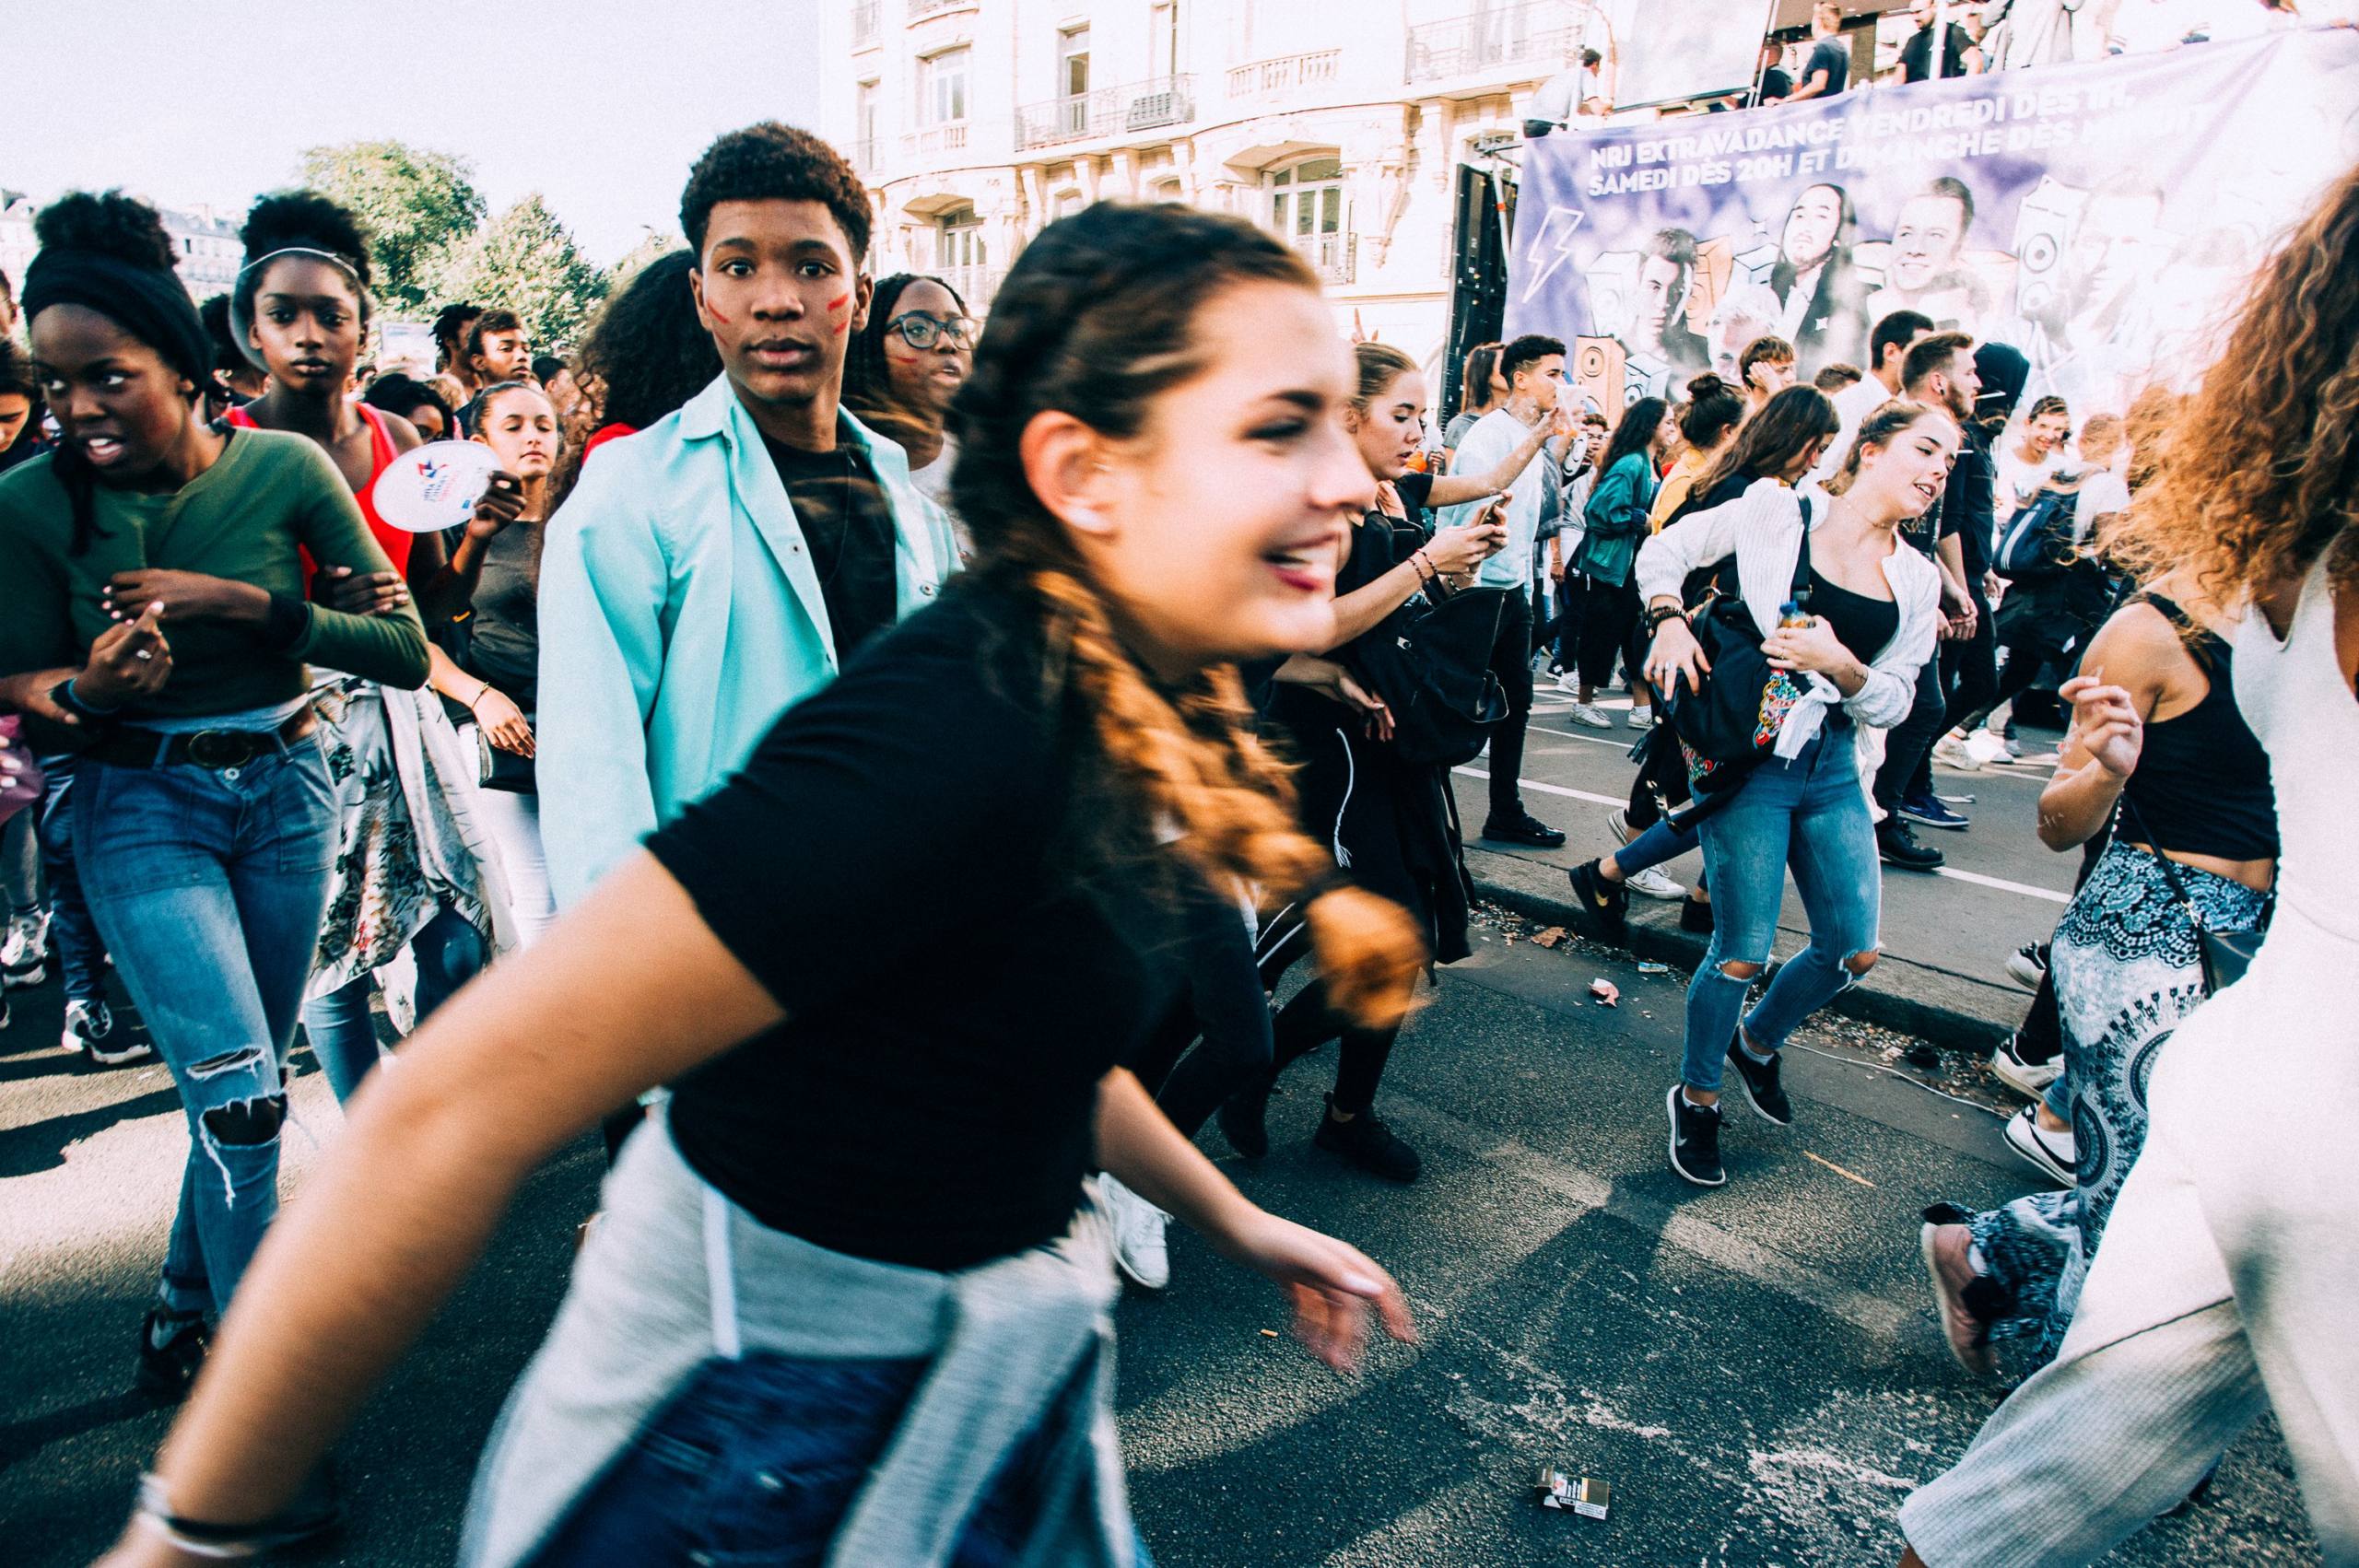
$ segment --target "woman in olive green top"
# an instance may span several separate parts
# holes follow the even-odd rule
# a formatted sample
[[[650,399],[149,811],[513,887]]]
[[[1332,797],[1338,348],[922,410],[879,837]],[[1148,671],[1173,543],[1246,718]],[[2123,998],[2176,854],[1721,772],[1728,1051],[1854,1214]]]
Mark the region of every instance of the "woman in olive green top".
[[[287,1108],[283,1069],[321,922],[336,836],[332,785],[312,732],[308,660],[408,689],[427,677],[427,646],[416,613],[353,615],[306,602],[302,558],[366,574],[389,568],[348,488],[319,448],[297,435],[207,427],[198,412],[212,357],[199,318],[171,270],[171,248],[153,210],[122,196],[74,194],[43,212],[22,297],[41,388],[64,431],[58,449],[0,475],[0,580],[8,586],[0,627],[0,708],[23,711],[39,743],[76,752],[72,828],[78,872],[99,928],[181,1092],[193,1139],[159,1295],[140,1334],[140,1383],[168,1395],[183,1391],[203,1359],[208,1316],[224,1307],[276,1206],[278,1137]]]

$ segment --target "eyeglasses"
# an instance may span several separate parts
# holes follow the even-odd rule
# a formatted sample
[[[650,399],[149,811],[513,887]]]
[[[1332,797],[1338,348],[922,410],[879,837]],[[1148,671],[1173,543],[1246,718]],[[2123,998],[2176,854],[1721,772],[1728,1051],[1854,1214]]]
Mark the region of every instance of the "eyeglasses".
[[[910,311],[896,317],[887,322],[886,330],[898,333],[910,347],[921,350],[933,347],[939,339],[946,337],[954,347],[965,348],[973,346],[979,330],[978,323],[967,317],[940,318],[922,311]]]

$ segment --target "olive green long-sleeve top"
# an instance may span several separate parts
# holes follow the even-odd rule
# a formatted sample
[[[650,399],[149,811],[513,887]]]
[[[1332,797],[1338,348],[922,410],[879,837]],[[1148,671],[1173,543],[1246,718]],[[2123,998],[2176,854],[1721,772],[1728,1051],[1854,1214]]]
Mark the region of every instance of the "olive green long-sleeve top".
[[[176,492],[152,495],[97,486],[92,496],[95,532],[86,552],[73,554],[70,498],[45,454],[0,475],[0,675],[84,662],[92,641],[111,625],[100,593],[115,573],[144,568],[176,569],[243,582],[299,603],[307,592],[299,548],[322,568],[348,567],[357,574],[392,570],[351,493],[325,454],[308,439],[282,432],[238,429],[214,464]],[[276,706],[300,696],[310,687],[307,661],[408,690],[423,685],[428,673],[427,638],[414,608],[381,617],[352,614],[303,602],[304,626],[294,640],[274,643],[262,627],[202,619],[165,623],[173,668],[162,690],[125,709],[123,718],[196,718]]]

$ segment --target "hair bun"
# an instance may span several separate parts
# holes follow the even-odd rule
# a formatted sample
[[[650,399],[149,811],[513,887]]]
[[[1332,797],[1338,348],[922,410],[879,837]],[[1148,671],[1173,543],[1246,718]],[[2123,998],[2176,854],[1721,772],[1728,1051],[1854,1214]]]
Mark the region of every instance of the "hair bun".
[[[272,193],[260,198],[251,209],[241,230],[247,263],[277,251],[292,248],[313,249],[340,258],[354,271],[365,287],[370,283],[367,237],[352,212],[317,191],[299,190]]]
[[[75,249],[99,253],[133,265],[170,272],[175,264],[173,244],[156,209],[115,189],[100,193],[76,192],[68,193],[38,214],[34,223],[35,234],[42,248]]]
[[[1686,390],[1690,402],[1698,402],[1719,395],[1731,390],[1728,383],[1717,374],[1708,371],[1695,377],[1687,384]]]

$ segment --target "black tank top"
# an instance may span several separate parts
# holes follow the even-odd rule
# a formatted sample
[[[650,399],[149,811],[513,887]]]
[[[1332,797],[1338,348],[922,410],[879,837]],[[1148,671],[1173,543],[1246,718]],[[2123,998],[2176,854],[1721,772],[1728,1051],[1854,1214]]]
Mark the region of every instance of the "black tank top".
[[[2199,704],[2180,716],[2146,724],[2139,763],[2125,786],[2126,807],[2118,831],[2133,841],[2153,837],[2156,849],[2238,860],[2274,858],[2280,851],[2268,755],[2235,705],[2232,678],[2232,649],[2224,640],[2198,627],[2188,639],[2190,652],[2208,678],[2209,689]],[[2151,592],[2140,596],[2180,628],[2192,625],[2184,611],[2172,601]]]

